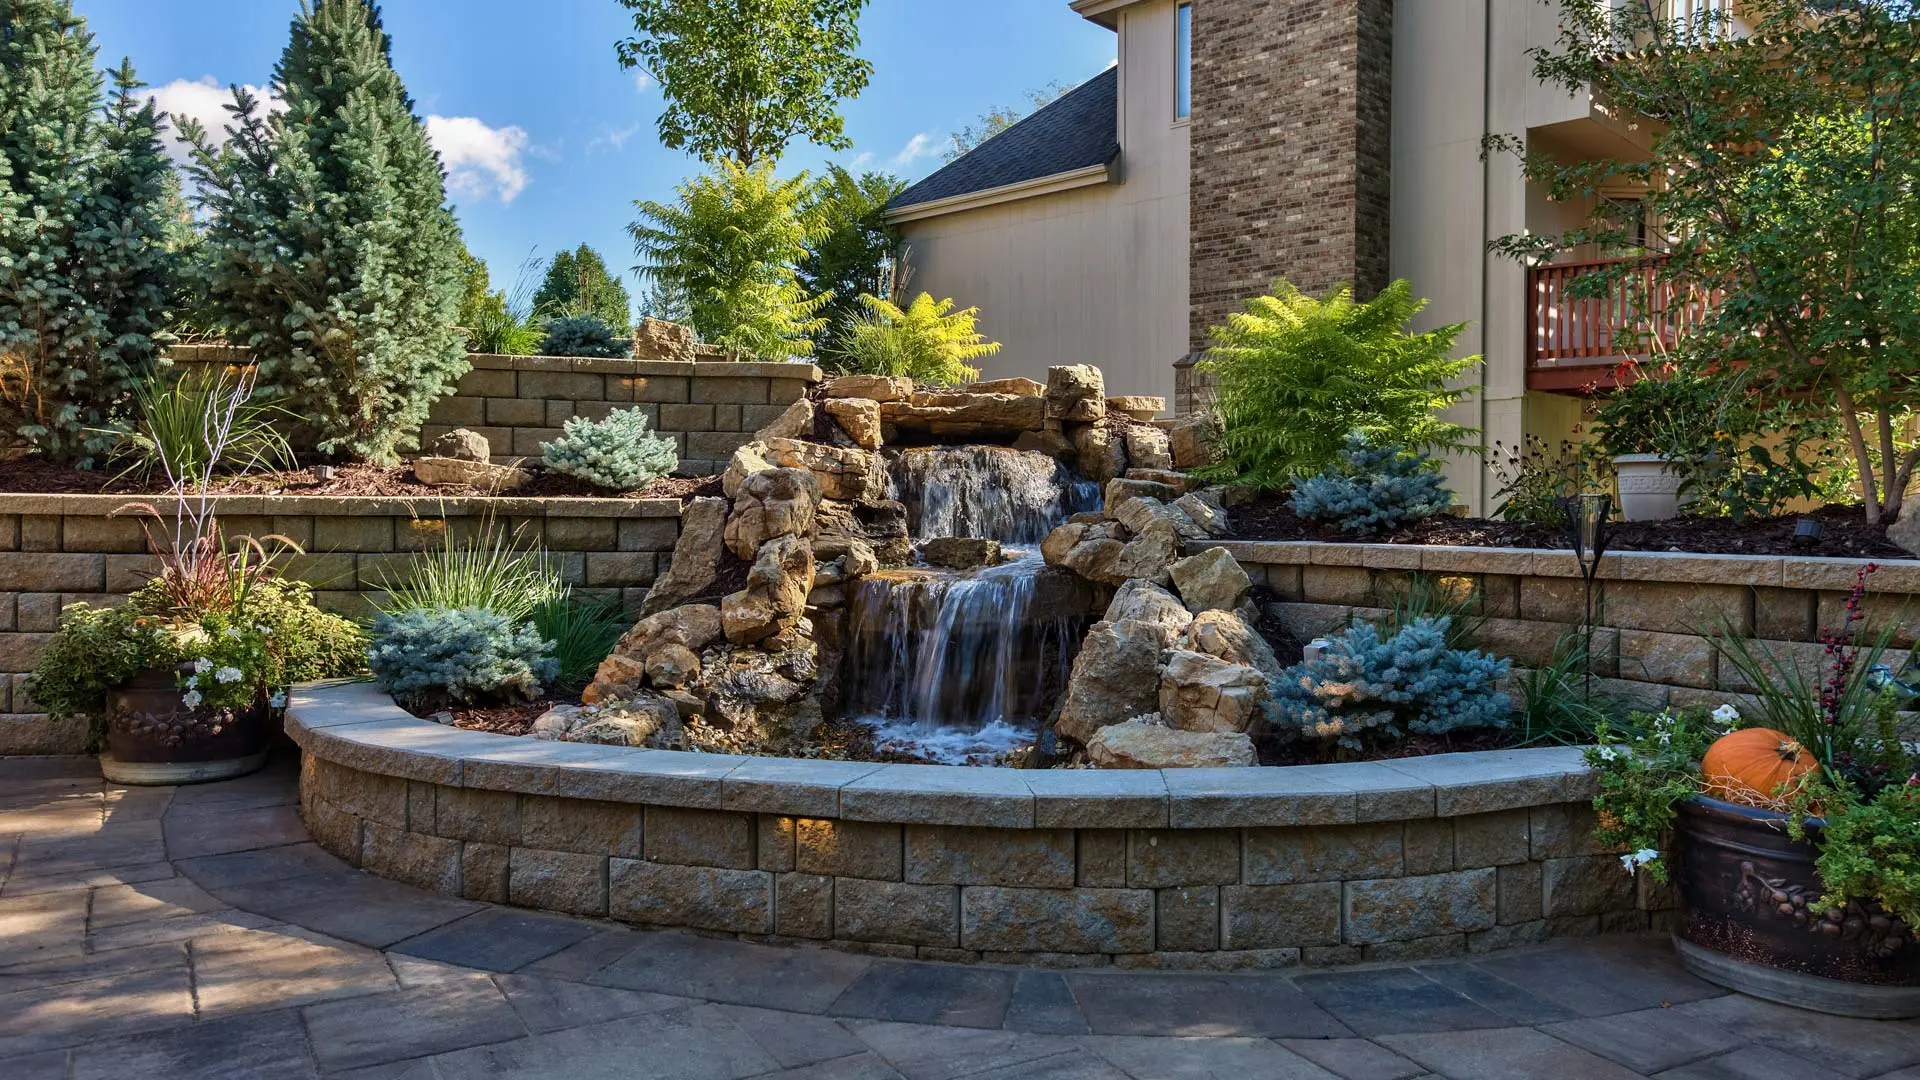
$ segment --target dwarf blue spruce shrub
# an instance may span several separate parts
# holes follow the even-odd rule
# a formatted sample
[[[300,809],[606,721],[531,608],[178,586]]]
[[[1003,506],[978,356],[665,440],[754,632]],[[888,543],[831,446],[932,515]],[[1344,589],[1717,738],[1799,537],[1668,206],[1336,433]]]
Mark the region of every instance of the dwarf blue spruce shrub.
[[[1298,483],[1291,502],[1295,513],[1305,519],[1333,523],[1344,531],[1363,534],[1383,532],[1447,512],[1453,497],[1435,463],[1425,454],[1409,452],[1396,446],[1375,446],[1359,433],[1349,437],[1342,455],[1345,464]]]
[[[545,466],[595,485],[617,491],[634,491],[670,473],[678,465],[677,448],[672,441],[647,434],[645,414],[638,409],[612,412],[601,422],[578,417],[567,420],[560,438],[541,445]]]
[[[604,358],[625,358],[631,353],[631,339],[617,337],[612,327],[597,315],[584,315],[556,317],[547,323],[546,334],[540,347],[541,354],[549,356]]]
[[[1353,750],[1414,734],[1443,734],[1464,728],[1505,727],[1512,707],[1508,695],[1495,689],[1498,681],[1509,673],[1512,663],[1477,651],[1449,648],[1446,641],[1450,618],[1420,618],[1384,640],[1378,626],[1356,625],[1332,640],[1319,657],[1288,669],[1273,681],[1269,715],[1275,729],[1283,738],[1302,738]]]
[[[534,700],[558,673],[552,643],[541,638],[531,626],[519,625],[497,613],[479,608],[425,608],[378,616],[373,627],[369,664],[380,686],[403,704],[412,707],[508,700]]]

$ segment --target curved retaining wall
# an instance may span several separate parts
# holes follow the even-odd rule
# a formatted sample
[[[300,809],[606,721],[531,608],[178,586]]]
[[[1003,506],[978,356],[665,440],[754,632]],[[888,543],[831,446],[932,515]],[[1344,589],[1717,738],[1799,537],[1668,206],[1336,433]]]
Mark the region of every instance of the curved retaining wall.
[[[302,813],[321,847],[373,873],[453,895],[534,908],[766,939],[805,940],[889,955],[1000,962],[1221,968],[1343,963],[1453,955],[1565,936],[1663,927],[1672,901],[1591,844],[1590,781],[1575,749],[1518,750],[1327,766],[1167,771],[1030,771],[755,758],[565,744],[451,729],[412,717],[368,684],[328,684],[295,691],[286,726],[303,750]]]

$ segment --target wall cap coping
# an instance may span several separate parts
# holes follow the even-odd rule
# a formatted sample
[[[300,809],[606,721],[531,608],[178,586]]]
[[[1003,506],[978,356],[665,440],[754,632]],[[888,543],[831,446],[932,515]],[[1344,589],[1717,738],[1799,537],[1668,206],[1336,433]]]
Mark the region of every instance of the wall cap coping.
[[[672,361],[607,358],[526,356],[494,354],[471,354],[468,359],[474,369],[621,375],[630,376],[656,376],[802,379],[811,382],[824,381],[824,371],[816,364],[796,362],[708,361]]]
[[[1843,591],[1851,587],[1856,575],[1870,563],[1879,567],[1869,582],[1874,591],[1920,593],[1920,560],[1627,551],[1604,555],[1598,571],[1599,580],[1699,585],[1716,584]],[[1242,563],[1261,565],[1337,566],[1567,578],[1579,577],[1579,569],[1571,550],[1343,543],[1312,541],[1211,541],[1188,545],[1193,551],[1222,547]]]
[[[1577,747],[1505,750],[1384,761],[1283,767],[1139,771],[1027,770],[762,758],[563,743],[450,728],[412,716],[369,682],[332,681],[294,688],[286,715],[287,732],[306,753],[350,769],[451,786],[595,800],[859,821],[996,828],[1221,828],[1329,825],[1454,816],[1586,800],[1593,781]]]
[[[431,519],[478,516],[624,518],[679,518],[682,503],[676,498],[521,497],[509,496],[365,496],[216,494],[208,497],[216,514],[223,516],[405,516]],[[125,507],[143,503],[163,509],[172,497],[166,494],[62,494],[0,493],[0,515],[106,517]]]

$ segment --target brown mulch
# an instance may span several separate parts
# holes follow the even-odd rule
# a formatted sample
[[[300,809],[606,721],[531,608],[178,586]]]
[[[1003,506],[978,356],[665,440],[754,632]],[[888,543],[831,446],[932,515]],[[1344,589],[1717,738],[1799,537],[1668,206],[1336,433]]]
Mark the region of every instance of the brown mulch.
[[[214,494],[248,495],[367,496],[419,498],[485,496],[493,493],[479,488],[437,487],[419,483],[408,465],[388,466],[349,464],[336,466],[332,480],[316,481],[311,467],[290,471],[256,473],[219,478],[211,490]],[[167,487],[163,481],[117,477],[113,471],[83,471],[35,458],[0,463],[0,492],[32,494],[115,494],[133,496],[165,494]],[[720,494],[720,477],[664,478],[634,492],[614,493],[560,473],[537,470],[528,484],[501,494],[506,497],[677,498],[684,503],[698,496]]]
[[[1859,506],[1830,505],[1804,515],[1788,515],[1737,523],[1729,519],[1686,517],[1656,522],[1610,524],[1608,550],[1716,554],[1783,555],[1871,558],[1892,560],[1916,558],[1887,541],[1884,527],[1867,524]],[[1562,529],[1476,518],[1436,517],[1383,536],[1359,537],[1325,524],[1305,521],[1292,512],[1287,495],[1266,493],[1253,503],[1229,510],[1232,540],[1305,540],[1335,542],[1363,542],[1423,546],[1508,547],[1566,549],[1570,547]],[[1800,517],[1813,517],[1824,526],[1824,539],[1807,547],[1794,543],[1793,532]]]
[[[408,710],[421,719],[432,719],[443,711],[452,713],[455,728],[505,735],[524,736],[529,733],[535,720],[549,710],[559,705],[579,703],[577,697],[572,699],[547,698],[531,703],[477,707],[456,707],[448,709],[416,708]]]
[[[1359,752],[1343,752],[1338,761],[1379,761],[1420,757],[1441,754],[1495,750],[1517,746],[1522,741],[1516,729],[1503,729],[1483,729],[1448,735],[1410,735],[1392,746],[1373,748]],[[1325,764],[1329,761],[1314,745],[1297,743],[1285,745],[1263,745],[1258,752],[1261,766],[1284,766]]]

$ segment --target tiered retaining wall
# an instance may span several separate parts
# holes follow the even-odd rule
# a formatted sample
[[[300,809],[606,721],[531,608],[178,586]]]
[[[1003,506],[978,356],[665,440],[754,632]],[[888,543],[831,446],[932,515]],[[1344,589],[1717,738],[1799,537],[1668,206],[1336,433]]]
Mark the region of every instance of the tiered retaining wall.
[[[1591,843],[1590,780],[1574,749],[1521,750],[1327,766],[1154,771],[1016,770],[753,758],[554,743],[445,728],[410,716],[369,686],[349,683],[296,690],[287,728],[303,749],[302,810],[317,844],[367,871],[451,895],[644,924],[836,946],[893,956],[1063,965],[1228,968],[1453,956],[1561,936],[1665,926],[1672,900]]]
[[[314,585],[319,606],[358,617],[371,613],[370,600],[406,572],[411,553],[442,546],[450,528],[457,538],[491,528],[508,531],[524,546],[543,545],[578,593],[637,607],[678,538],[680,503],[673,499],[419,499],[293,496],[217,496],[212,505],[228,535],[286,536],[307,552],[282,564],[290,575]],[[0,754],[80,752],[86,744],[84,720],[49,718],[26,696],[22,683],[56,628],[61,610],[71,602],[118,603],[147,580],[154,568],[139,515],[108,516],[138,499],[106,495],[0,495]],[[144,500],[166,511],[165,500]]]
[[[475,354],[468,357],[474,369],[460,379],[453,395],[436,402],[421,433],[423,444],[456,427],[466,427],[486,436],[495,456],[537,457],[541,443],[557,437],[564,422],[577,415],[599,420],[615,409],[639,408],[648,415],[649,428],[677,442],[681,475],[703,476],[723,471],[733,452],[824,376],[811,364],[691,362]],[[221,345],[175,348],[169,355],[179,365],[245,362],[248,352]]]
[[[1822,629],[1842,627],[1850,588],[1869,560],[1855,559],[1624,552],[1604,557],[1595,586],[1595,688],[1642,709],[1742,702],[1749,685],[1716,653],[1709,636],[1726,631],[1754,637],[1756,646],[1818,680],[1826,668]],[[1337,631],[1356,618],[1377,618],[1417,572],[1453,588],[1478,587],[1486,622],[1479,636],[1479,647],[1529,668],[1549,662],[1557,639],[1580,629],[1585,587],[1570,551],[1285,542],[1228,542],[1225,546],[1254,579],[1276,593],[1275,615],[1303,640]],[[1864,611],[1870,633],[1893,627],[1891,665],[1904,664],[1920,622],[1920,561],[1878,562]]]

